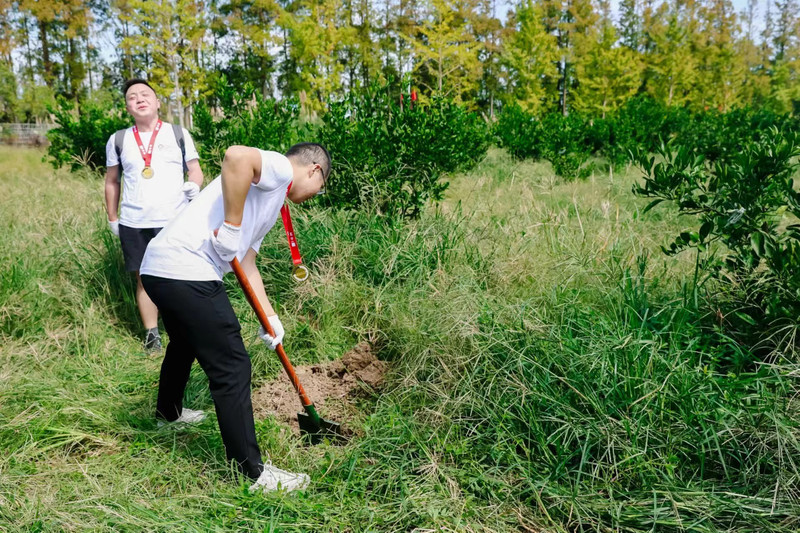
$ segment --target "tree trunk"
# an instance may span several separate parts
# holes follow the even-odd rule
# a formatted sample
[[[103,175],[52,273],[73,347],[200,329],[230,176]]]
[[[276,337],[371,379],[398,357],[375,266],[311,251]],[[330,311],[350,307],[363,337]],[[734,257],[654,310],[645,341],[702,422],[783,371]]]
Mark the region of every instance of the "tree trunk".
[[[668,106],[671,106],[672,104],[673,95],[674,91],[674,83],[671,79],[669,86],[668,101]]]
[[[52,65],[50,57],[50,52],[48,40],[48,33],[47,23],[40,21],[39,26],[40,38],[42,54],[42,60],[44,72],[43,76],[46,84],[52,87],[54,79],[53,81]]]
[[[442,66],[443,59],[441,51],[441,47],[439,50],[438,73],[437,77],[438,79],[438,90],[441,95],[443,84],[443,64]]]
[[[561,94],[561,106],[562,116],[567,116],[567,82],[568,78],[567,74],[568,70],[568,64],[565,57],[563,63],[563,68]]]

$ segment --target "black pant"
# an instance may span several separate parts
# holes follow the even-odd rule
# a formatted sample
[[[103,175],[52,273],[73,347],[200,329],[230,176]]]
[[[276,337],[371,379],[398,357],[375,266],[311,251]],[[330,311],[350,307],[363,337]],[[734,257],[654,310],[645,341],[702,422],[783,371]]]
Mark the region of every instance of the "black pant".
[[[137,272],[140,268],[146,249],[150,241],[160,232],[162,228],[132,228],[119,224],[119,237],[126,271],[131,272]]]
[[[221,281],[183,281],[143,275],[142,282],[147,293],[160,311],[169,339],[161,369],[156,416],[173,422],[182,413],[182,401],[193,361],[196,358],[208,377],[210,390],[214,402],[222,438],[229,462],[234,459],[242,472],[252,479],[258,478],[264,467],[256,439],[251,398],[251,364],[240,334],[240,326]]]

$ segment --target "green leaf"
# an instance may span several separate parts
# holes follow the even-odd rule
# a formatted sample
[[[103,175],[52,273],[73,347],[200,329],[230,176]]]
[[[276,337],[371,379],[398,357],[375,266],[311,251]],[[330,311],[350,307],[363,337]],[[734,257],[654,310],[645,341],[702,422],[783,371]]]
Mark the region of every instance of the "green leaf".
[[[704,241],[714,228],[714,221],[706,221],[701,227],[699,231],[699,237],[701,241]]]
[[[646,206],[642,212],[642,213],[646,213],[647,212],[657,205],[664,201],[662,197],[651,202]]]
[[[762,232],[754,232],[751,236],[750,240],[751,244],[751,248],[758,257],[762,257],[764,253],[764,238]]]

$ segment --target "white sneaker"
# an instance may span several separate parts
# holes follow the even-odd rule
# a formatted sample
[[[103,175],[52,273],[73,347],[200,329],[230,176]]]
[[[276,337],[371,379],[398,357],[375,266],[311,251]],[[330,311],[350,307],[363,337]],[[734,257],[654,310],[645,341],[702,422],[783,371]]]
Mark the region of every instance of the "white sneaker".
[[[250,487],[250,491],[261,490],[265,492],[280,490],[289,491],[305,489],[311,480],[308,475],[301,473],[293,473],[278,468],[270,464],[267,464],[258,479]]]
[[[158,420],[158,427],[162,427],[169,424],[196,424],[202,422],[206,417],[205,413],[200,410],[195,410],[183,408],[179,418],[171,422],[163,420]]]

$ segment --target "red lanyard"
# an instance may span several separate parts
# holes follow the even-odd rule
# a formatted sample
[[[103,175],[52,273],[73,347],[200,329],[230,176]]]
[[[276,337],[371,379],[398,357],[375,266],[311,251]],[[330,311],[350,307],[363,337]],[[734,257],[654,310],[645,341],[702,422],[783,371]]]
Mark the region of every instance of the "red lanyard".
[[[133,133],[141,154],[144,160],[145,168],[149,168],[151,162],[153,149],[156,137],[163,122],[159,119],[151,136],[147,149],[145,149],[139,134],[138,128],[133,125]]]
[[[297,265],[302,263],[302,260],[293,228],[288,204],[281,207],[281,214],[289,245],[292,257],[293,264]]]
[[[293,263],[292,275],[297,281],[302,281],[308,278],[308,269],[302,263],[302,259],[294,232],[288,205],[284,204],[280,210],[284,227],[289,245]],[[291,187],[291,183],[287,189],[287,196]]]

